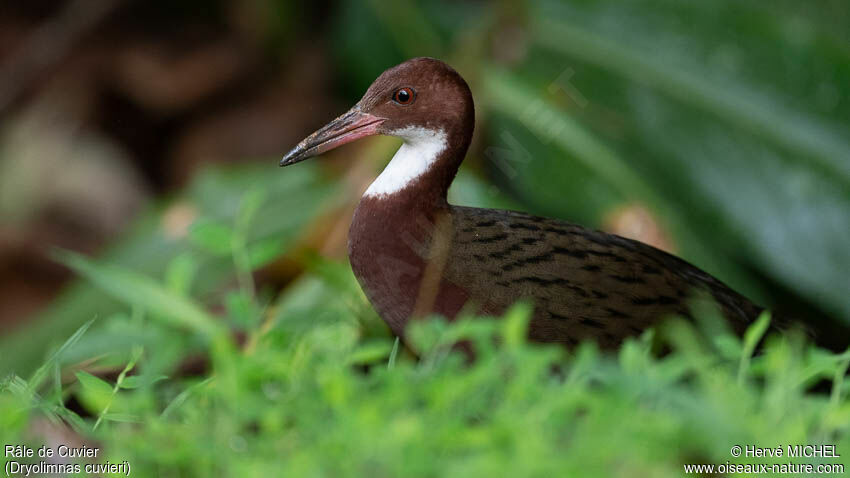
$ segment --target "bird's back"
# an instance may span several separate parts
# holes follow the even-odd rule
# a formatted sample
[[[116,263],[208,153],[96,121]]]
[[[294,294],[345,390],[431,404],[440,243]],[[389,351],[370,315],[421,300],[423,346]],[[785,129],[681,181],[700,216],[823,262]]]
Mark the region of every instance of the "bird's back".
[[[540,341],[574,343],[590,337],[605,347],[617,345],[626,337],[639,334],[659,319],[673,314],[689,316],[690,299],[699,291],[710,293],[737,332],[742,330],[763,310],[718,280],[685,261],[641,242],[559,221],[508,211],[451,206],[452,237],[444,272],[445,279],[464,288],[472,301],[480,305],[484,311],[497,314],[521,298],[529,298],[534,302],[535,310],[530,326],[530,338]]]

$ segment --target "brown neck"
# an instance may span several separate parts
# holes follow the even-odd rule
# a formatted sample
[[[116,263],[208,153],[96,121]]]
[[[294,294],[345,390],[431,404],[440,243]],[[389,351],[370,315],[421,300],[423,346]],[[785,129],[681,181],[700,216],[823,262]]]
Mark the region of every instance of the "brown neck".
[[[456,132],[447,132],[446,145],[431,165],[422,173],[394,192],[383,195],[364,195],[355,212],[349,233],[349,256],[353,270],[370,300],[397,334],[401,335],[404,322],[414,313],[416,308],[431,302],[426,293],[425,299],[420,299],[423,291],[436,293],[438,284],[429,282],[426,272],[429,262],[433,262],[436,252],[435,237],[451,238],[451,220],[446,194],[469,145],[470,134],[460,136]],[[440,309],[438,312],[450,315],[453,311]]]
[[[404,187],[390,194],[378,196],[374,198],[382,202],[386,201],[392,203],[390,208],[413,211],[424,211],[434,208],[442,208],[447,206],[447,192],[456,175],[470,143],[469,138],[458,138],[448,134],[446,148],[441,152],[433,163],[425,172],[414,178]],[[370,199],[370,196],[364,196],[362,200]]]

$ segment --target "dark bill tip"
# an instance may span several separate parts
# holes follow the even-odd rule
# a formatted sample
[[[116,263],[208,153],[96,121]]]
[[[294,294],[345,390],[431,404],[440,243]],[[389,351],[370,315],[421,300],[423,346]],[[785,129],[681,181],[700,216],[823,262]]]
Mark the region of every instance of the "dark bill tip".
[[[287,166],[307,159],[312,156],[307,153],[299,144],[291,150],[280,160],[279,165],[281,167]]]
[[[360,138],[379,133],[377,128],[385,119],[366,113],[361,112],[358,107],[355,107],[318,130],[303,140],[283,157],[279,163],[281,167],[288,166],[318,155]]]

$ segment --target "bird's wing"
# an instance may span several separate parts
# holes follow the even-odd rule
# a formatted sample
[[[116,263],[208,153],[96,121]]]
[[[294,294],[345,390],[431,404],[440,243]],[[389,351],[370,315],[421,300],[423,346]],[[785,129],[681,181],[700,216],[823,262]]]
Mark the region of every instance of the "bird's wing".
[[[711,276],[685,261],[643,243],[564,222],[516,212],[452,206],[451,211],[454,235],[446,264],[446,278],[466,289],[472,299],[488,312],[499,313],[519,299],[528,298],[534,300],[535,310],[530,332],[532,338],[549,341],[573,342],[582,338],[594,338],[601,344],[617,344],[626,336],[638,334],[658,319],[671,314],[689,316],[689,301],[695,290],[709,292],[736,330],[741,330],[762,310]]]

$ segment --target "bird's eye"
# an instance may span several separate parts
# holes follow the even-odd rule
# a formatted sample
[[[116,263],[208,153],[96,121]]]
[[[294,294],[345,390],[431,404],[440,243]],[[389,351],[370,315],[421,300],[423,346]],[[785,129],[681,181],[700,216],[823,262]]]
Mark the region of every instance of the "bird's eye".
[[[415,91],[411,88],[405,87],[399,89],[395,91],[392,98],[394,102],[405,106],[410,104],[414,102],[415,96]]]

